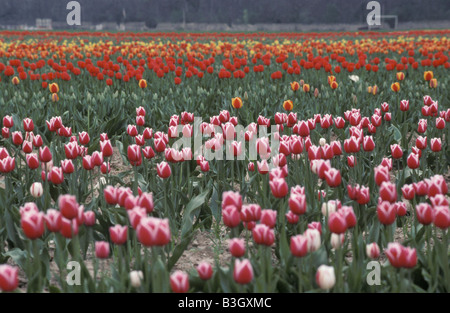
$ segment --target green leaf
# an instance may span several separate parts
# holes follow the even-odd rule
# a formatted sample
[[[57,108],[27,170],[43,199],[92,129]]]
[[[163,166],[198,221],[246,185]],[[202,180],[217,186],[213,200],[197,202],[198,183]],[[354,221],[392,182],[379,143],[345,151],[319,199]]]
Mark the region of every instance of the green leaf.
[[[207,189],[192,199],[190,201],[186,206],[183,216],[183,224],[181,234],[182,239],[187,233],[191,231],[193,224],[193,216],[199,208],[206,200],[206,198],[210,191],[210,189]]]
[[[393,136],[395,140],[395,141],[400,142],[402,138],[402,134],[398,128],[393,125],[392,125],[388,128],[390,132],[393,132]]]
[[[9,251],[2,254],[4,256],[11,257],[12,259],[20,268],[25,269],[25,263],[27,259],[28,254],[27,251],[24,251],[18,248],[16,248],[9,250]]]
[[[49,287],[49,292],[52,293],[61,293],[61,291],[57,286],[51,285]]]
[[[194,232],[190,232],[189,235],[185,236],[181,241],[180,243],[176,245],[171,256],[170,257],[168,261],[168,267],[169,271],[170,271],[182,255],[191,241],[194,235]]]

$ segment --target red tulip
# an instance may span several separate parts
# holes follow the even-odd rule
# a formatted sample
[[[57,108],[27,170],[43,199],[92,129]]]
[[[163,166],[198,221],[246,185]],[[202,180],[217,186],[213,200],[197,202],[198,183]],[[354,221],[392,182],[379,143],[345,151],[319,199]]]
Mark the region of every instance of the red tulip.
[[[408,111],[409,109],[409,101],[407,100],[402,100],[400,103],[400,110],[403,111]]]
[[[380,255],[380,249],[377,243],[375,242],[372,243],[367,245],[366,246],[366,253],[369,258],[373,259],[377,259]]]
[[[449,204],[449,200],[445,197],[446,196],[442,194],[438,194],[433,197],[430,197],[430,201],[431,201],[433,207],[440,206],[448,206]]]
[[[358,193],[357,198],[357,202],[362,205],[369,203],[370,199],[370,191],[368,187],[362,186],[361,186]]]
[[[334,125],[339,129],[343,129],[345,126],[345,120],[341,117],[339,116],[334,119]]]
[[[424,225],[428,225],[432,223],[433,221],[433,208],[427,203],[419,203],[416,207],[416,213],[417,219],[420,223]]]
[[[338,187],[341,183],[341,175],[339,170],[332,168],[325,172],[325,176],[327,184],[331,187]]]
[[[110,251],[109,243],[105,241],[99,241],[95,242],[95,254],[97,258],[101,259],[105,259],[109,257]]]
[[[18,267],[14,267],[7,264],[4,264],[0,265],[0,289],[5,292],[9,292],[14,290],[18,287],[19,281],[19,271]]]
[[[410,185],[406,184],[401,188],[403,197],[408,200],[412,200],[414,198],[415,194],[415,190],[413,185],[412,184]]]
[[[52,155],[48,146],[43,147],[45,148],[40,147],[39,150],[39,157],[40,161],[46,163],[51,161],[52,159]]]
[[[448,204],[446,205],[435,206],[433,210],[433,223],[435,226],[440,228],[444,230],[448,228],[450,225],[450,212]]]
[[[420,164],[419,156],[417,154],[413,153],[412,153],[408,156],[407,160],[407,164],[409,168],[414,169],[418,168]]]
[[[14,124],[14,122],[12,116],[7,115],[3,117],[3,127],[10,128],[12,128]]]
[[[372,136],[365,136],[363,139],[363,150],[366,151],[373,151],[375,147],[375,144]]]
[[[131,144],[133,145],[129,145],[127,149],[127,154],[129,161],[132,166],[138,166],[140,165],[142,161],[142,157],[141,150],[140,146],[139,146],[135,144]]]
[[[272,193],[276,198],[282,198],[286,196],[289,190],[288,191],[288,186],[284,178],[276,178],[269,182]]]
[[[43,234],[45,230],[44,223],[44,214],[41,212],[28,212],[21,215],[21,226],[24,232],[25,236],[32,240],[35,239],[40,238]]]
[[[418,138],[416,140],[416,147],[422,150],[426,148],[427,144],[427,137],[418,136]]]
[[[104,197],[107,203],[111,205],[116,205],[117,203],[117,189],[112,186],[108,185],[104,190]]]
[[[147,127],[146,127],[143,132],[143,136],[145,140],[148,140],[152,138],[153,136],[153,130],[151,128]]]
[[[237,208],[238,207],[236,207],[232,205],[229,205],[223,208],[222,209],[222,216],[224,224],[228,227],[233,228],[239,225],[240,221],[241,221],[240,216],[240,214]]]
[[[213,270],[211,264],[205,261],[203,261],[196,267],[199,277],[203,280],[210,280],[213,274]]]
[[[138,197],[137,205],[143,208],[145,208],[147,213],[149,213],[153,212],[154,206],[153,198],[153,194],[152,193],[144,192]]]
[[[398,144],[395,144],[390,146],[391,150],[392,157],[395,159],[399,159],[403,156],[403,152],[401,148]]]
[[[14,145],[18,146],[22,145],[23,141],[23,137],[21,132],[19,131],[14,131],[16,132],[12,132],[12,140]]]
[[[435,121],[436,128],[441,130],[445,128],[445,119],[440,117],[439,117],[437,118],[436,119],[436,123]]]
[[[387,201],[384,201],[377,205],[377,215],[379,220],[381,224],[387,225],[391,225],[395,220],[396,216],[396,212],[395,208],[392,204]]]
[[[276,226],[277,215],[277,211],[269,209],[264,209],[266,210],[262,210],[261,213],[260,222],[265,225],[272,229]]]
[[[312,222],[308,224],[308,229],[314,229],[318,231],[320,235],[321,233],[322,235],[322,227],[320,223],[318,222]]]
[[[232,206],[236,207],[238,211],[240,211],[242,206],[242,198],[239,192],[228,191],[224,191],[222,195],[222,209],[223,209],[228,206]]]
[[[137,206],[132,209],[127,211],[128,217],[131,225],[133,229],[137,229],[141,219],[147,217],[147,214],[145,209]]]
[[[291,224],[297,224],[299,221],[299,215],[296,214],[291,211],[287,211],[289,212],[285,214],[285,218],[286,217],[288,223]]]
[[[414,188],[415,192],[418,196],[423,196],[427,195],[428,191],[428,186],[426,182],[424,181],[420,181],[416,183],[413,183]]]
[[[163,161],[163,162],[157,164],[157,172],[158,176],[164,179],[165,179],[171,176],[171,170],[170,165],[166,162]]]
[[[274,233],[273,229],[269,228],[267,225],[263,224],[258,224],[253,228],[252,232],[253,238],[256,244],[267,245],[265,246],[270,246],[274,243],[275,239]]]
[[[61,222],[61,226],[60,233],[66,238],[71,238],[74,236],[72,235],[77,235],[79,231],[79,228],[78,224],[77,219],[72,219],[72,220],[62,217]]]
[[[245,253],[245,244],[243,239],[238,238],[234,238],[229,240],[229,249],[232,256],[237,258],[242,257]]]
[[[64,146],[66,158],[69,159],[75,159],[78,157],[79,151],[78,145],[77,142],[73,141],[75,142],[70,142]]]
[[[92,156],[88,155],[84,156],[82,161],[82,165],[84,169],[89,171],[90,170],[94,169],[95,166],[93,161]]]
[[[111,227],[110,226],[109,231],[111,240],[114,244],[119,245],[125,244],[127,240],[127,226],[116,225]]]
[[[73,219],[77,217],[79,205],[77,201],[75,196],[71,195],[60,195],[58,199],[58,205],[61,213],[64,218],[69,219]]]
[[[145,117],[143,116],[138,115],[137,117],[136,115],[136,124],[139,126],[144,126],[145,122]]]
[[[246,284],[250,283],[253,279],[253,269],[251,264],[249,260],[248,259],[244,259],[242,260],[236,259],[234,268],[233,277],[236,282],[240,284]]]
[[[442,147],[441,139],[439,138],[432,138],[430,141],[430,147],[433,152],[437,152],[441,151]]]
[[[357,137],[353,136],[352,135],[349,139],[345,139],[344,142],[344,149],[346,152],[347,153],[356,153],[360,151],[360,141]]]
[[[101,151],[103,156],[105,157],[109,157],[112,156],[113,152],[113,149],[110,141],[108,140],[104,140],[100,142]]]
[[[383,201],[387,201],[393,203],[397,201],[397,193],[395,184],[394,184],[390,182],[382,182],[380,188],[379,192],[380,196]]]
[[[54,209],[48,209],[45,216],[44,216],[47,229],[51,232],[59,232],[61,228],[62,216],[60,212]]]
[[[136,230],[139,241],[145,246],[164,246],[170,242],[171,234],[168,219],[162,219],[151,217],[145,217],[141,218]]]
[[[2,137],[6,139],[10,137],[10,129],[6,127],[3,127],[2,130]]]
[[[66,159],[61,161],[61,167],[64,174],[70,174],[74,172],[74,166],[71,160],[70,159]]]
[[[292,236],[290,240],[290,250],[292,255],[296,257],[302,257],[307,255],[308,251],[308,239],[306,236],[300,235],[295,235],[297,236]]]
[[[427,121],[425,119],[421,119],[420,121],[419,119],[418,128],[418,132],[421,133],[425,133],[427,129]]]
[[[396,211],[397,216],[405,216],[407,212],[407,208],[405,203],[401,201],[394,203],[393,205]]]
[[[26,154],[31,153],[33,149],[32,142],[26,140],[24,141],[23,142],[22,147],[22,151]]]
[[[80,133],[79,134],[79,140],[82,145],[86,145],[90,142],[90,138],[88,133],[84,131]]]
[[[39,162],[37,155],[38,154],[33,153],[32,154],[28,154],[26,157],[26,160],[27,164],[30,169],[34,169],[38,168],[40,163]]]
[[[128,125],[127,127],[127,131],[128,135],[132,136],[130,137],[136,137],[134,136],[138,135],[138,131],[135,125]]]
[[[331,213],[328,219],[328,224],[329,230],[333,233],[340,234],[344,233],[347,229],[347,225],[344,216],[338,212],[335,212]]]
[[[172,291],[176,293],[187,293],[189,290],[189,278],[188,274],[181,271],[175,271],[170,277],[170,283]]]
[[[155,155],[155,153],[151,146],[147,146],[142,149],[143,154],[146,159],[150,159],[154,157]]]
[[[291,193],[289,200],[289,204],[290,212],[291,210],[294,214],[301,215],[305,213],[307,208],[306,201],[306,196],[302,194]]]
[[[389,242],[388,247],[385,251],[391,265],[397,268],[403,267],[404,263],[404,261],[402,261],[403,246],[401,244],[397,243],[390,243]]]
[[[95,213],[94,211],[87,211],[83,213],[83,217],[84,225],[90,227],[94,226],[96,222],[96,218]]]
[[[447,194],[448,190],[447,184],[443,176],[441,175],[435,175],[429,179],[425,179],[425,182],[427,186],[427,194],[429,198],[433,197],[438,194],[443,194],[443,195]]]
[[[62,183],[64,181],[64,177],[63,173],[62,168],[53,166],[55,167],[52,167],[49,173],[48,174],[48,180],[50,180],[53,184],[57,185]]]

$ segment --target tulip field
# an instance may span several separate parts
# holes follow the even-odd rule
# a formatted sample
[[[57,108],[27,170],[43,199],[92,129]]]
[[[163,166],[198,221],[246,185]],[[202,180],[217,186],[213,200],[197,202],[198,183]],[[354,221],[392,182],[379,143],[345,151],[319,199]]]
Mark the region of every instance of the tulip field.
[[[0,265],[0,291],[20,293],[62,292],[67,293],[180,293],[419,292],[450,292],[449,234],[450,132],[450,30],[424,30],[388,32],[268,33],[155,33],[33,32],[0,31]]]

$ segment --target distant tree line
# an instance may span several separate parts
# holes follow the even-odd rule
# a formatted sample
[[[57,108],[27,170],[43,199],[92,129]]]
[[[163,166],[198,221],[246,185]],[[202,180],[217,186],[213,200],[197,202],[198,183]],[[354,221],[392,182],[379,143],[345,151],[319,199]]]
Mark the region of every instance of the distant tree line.
[[[162,22],[177,23],[225,23],[230,24],[283,23],[364,23],[368,12],[366,6],[369,0],[77,0],[81,5],[81,16],[82,22],[98,23],[110,22],[119,24],[123,22],[145,22],[147,27],[151,28]],[[0,25],[8,25],[23,24],[34,25],[36,18],[47,18],[60,22],[65,22],[68,11],[65,7],[70,0],[0,0]],[[450,15],[450,0],[377,0],[381,4],[382,14],[398,15],[399,22],[412,21],[422,21],[447,20]]]

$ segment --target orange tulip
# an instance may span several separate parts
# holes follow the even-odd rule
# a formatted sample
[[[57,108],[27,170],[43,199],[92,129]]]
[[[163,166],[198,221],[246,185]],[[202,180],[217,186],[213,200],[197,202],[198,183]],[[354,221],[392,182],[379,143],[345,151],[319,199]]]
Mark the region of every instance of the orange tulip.
[[[427,81],[431,81],[429,80],[433,79],[433,72],[431,71],[425,71],[424,74],[424,79]]]
[[[290,84],[291,88],[294,92],[298,90],[300,88],[300,84],[299,83],[295,81],[296,82],[291,82]]]
[[[336,89],[338,87],[338,83],[336,81],[332,81],[330,85],[332,89]]]
[[[59,87],[57,83],[53,83],[49,84],[49,89],[51,93],[58,93],[59,91]]]
[[[57,93],[52,93],[51,98],[52,101],[55,102],[59,101],[59,97]]]
[[[437,85],[438,83],[436,78],[433,78],[431,79],[429,84],[430,88],[437,88]]]
[[[333,84],[332,83],[332,82],[336,81],[336,77],[332,75],[330,75],[329,77],[328,75],[328,80],[327,80],[329,85]]]
[[[397,82],[393,83],[391,86],[391,90],[395,92],[398,92],[400,89],[400,84]]]
[[[12,83],[15,85],[18,85],[20,83],[20,79],[16,76],[15,75],[12,79]]]
[[[239,109],[243,106],[243,102],[241,98],[239,97],[234,97],[236,98],[232,98],[232,104],[233,108],[238,109]]]
[[[373,91],[373,90],[372,86],[368,86],[367,89],[368,93],[372,93]]]
[[[372,94],[375,95],[377,94],[378,90],[377,84],[376,86],[375,84],[372,88]]]
[[[286,100],[285,102],[284,100],[283,107],[286,111],[291,111],[293,108],[293,102],[290,100]]]
[[[142,79],[140,80],[139,81],[139,87],[143,89],[147,87],[147,81],[143,79]]]
[[[309,92],[310,91],[310,87],[309,84],[303,84],[303,91],[305,92]]]
[[[406,75],[402,72],[397,72],[396,75],[397,80],[400,81],[404,80],[405,76]]]

